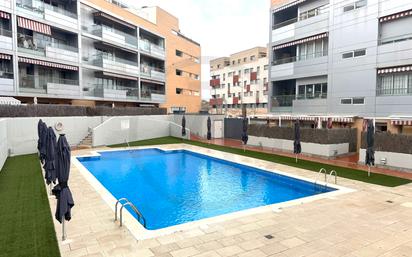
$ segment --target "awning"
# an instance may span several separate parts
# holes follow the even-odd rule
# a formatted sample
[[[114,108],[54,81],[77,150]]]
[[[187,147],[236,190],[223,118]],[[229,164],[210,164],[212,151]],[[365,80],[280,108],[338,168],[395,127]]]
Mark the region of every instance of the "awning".
[[[306,1],[307,0],[296,0],[298,1],[294,1],[288,4],[286,4],[280,7],[273,10],[273,13],[279,12],[280,11],[291,7],[297,5]]]
[[[117,18],[106,13],[102,12],[99,11],[92,14],[96,17],[101,17],[112,21],[120,24],[127,27],[132,29],[136,29],[136,26],[133,25],[129,23]]]
[[[0,53],[0,59],[9,60],[11,60],[11,55],[5,54]]]
[[[51,27],[48,25],[31,20],[25,18],[19,17],[18,18],[18,26],[23,28],[35,31],[43,34],[50,35],[51,35]]]
[[[44,66],[56,68],[69,70],[78,71],[78,67],[74,66],[67,65],[50,62],[42,61],[43,60],[38,60],[22,57],[18,57],[18,61],[20,62],[32,64]]]
[[[386,22],[402,18],[410,16],[412,16],[412,10],[409,10],[405,11],[382,17],[378,20],[381,22]]]
[[[327,120],[332,119],[332,122],[349,123],[353,123],[354,121],[352,117],[322,117],[322,121],[329,121]]]
[[[333,122],[349,123],[353,123],[354,121],[353,117],[329,117],[321,116],[323,117],[317,116],[286,116],[282,115],[280,116],[271,118],[276,120],[280,118],[282,120],[291,120],[310,121],[319,121],[319,119],[322,121],[327,121],[331,120]]]
[[[0,11],[0,18],[6,19],[10,19],[10,14],[5,12]]]
[[[273,50],[276,50],[292,46],[300,44],[307,42],[312,41],[323,38],[328,37],[328,33],[327,32],[325,33],[319,34],[312,36],[301,39],[286,43],[278,45],[273,47]]]
[[[109,72],[103,71],[105,72],[96,72],[97,75],[100,76],[113,77],[125,79],[137,81],[138,79],[137,77],[129,76],[115,73]]]
[[[22,102],[12,97],[0,97],[0,105],[20,105],[21,103]]]
[[[409,66],[400,66],[396,67],[380,68],[378,70],[378,74],[389,74],[394,73],[407,72],[411,72],[412,70],[412,65],[407,65]]]
[[[143,82],[155,84],[162,85],[164,85],[164,83],[162,82],[152,80],[141,78],[140,80]]]
[[[412,120],[391,120],[392,125],[399,125],[412,126]]]

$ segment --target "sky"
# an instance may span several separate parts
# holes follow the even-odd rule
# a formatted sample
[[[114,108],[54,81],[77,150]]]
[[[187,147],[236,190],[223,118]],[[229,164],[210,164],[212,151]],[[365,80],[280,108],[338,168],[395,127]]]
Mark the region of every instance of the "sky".
[[[201,44],[202,54],[202,99],[210,99],[209,80],[209,61],[215,58],[225,56],[257,46],[266,46],[269,40],[269,35],[268,31],[269,23],[269,14],[270,0],[146,0],[130,1],[124,0],[128,5],[132,5],[136,7],[149,6],[159,6],[179,18],[181,32],[185,35]]]

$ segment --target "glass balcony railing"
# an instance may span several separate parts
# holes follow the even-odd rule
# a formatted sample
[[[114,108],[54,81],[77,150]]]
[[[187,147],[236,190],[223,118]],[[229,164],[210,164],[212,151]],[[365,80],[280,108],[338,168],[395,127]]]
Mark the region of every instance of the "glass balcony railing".
[[[140,39],[139,42],[139,49],[146,52],[159,56],[165,56],[165,51],[164,47],[160,46],[150,42],[150,41],[142,39]]]
[[[78,86],[79,86],[79,81],[77,80],[60,78],[58,77],[52,77],[40,75],[30,75],[26,74],[24,75],[20,75],[19,78],[19,87],[21,92],[42,93],[47,93],[47,85],[50,83],[63,85]]]
[[[3,28],[0,28],[0,36],[10,37],[11,39],[12,35],[12,31],[10,30],[8,30]]]
[[[31,36],[22,34],[18,34],[18,43],[19,51],[25,52],[42,56],[46,56],[46,48],[49,47],[55,48],[72,52],[76,54],[78,54],[78,49],[77,47],[66,44],[64,41],[52,38],[49,38],[49,40],[47,40],[43,38],[35,38]]]
[[[327,97],[327,93],[316,92],[312,94],[299,94],[296,96],[296,100],[302,100],[319,99],[326,99]]]
[[[406,35],[402,35],[393,37],[384,38],[379,40],[379,45],[391,44],[401,42],[412,40],[412,34],[404,34]]]
[[[105,65],[112,65],[114,69],[125,69],[127,68],[138,69],[138,65],[137,60],[133,61],[109,55],[102,53],[94,53],[96,54],[91,54],[88,56],[83,56],[83,62],[91,65],[104,68]]]
[[[299,17],[294,17],[290,19],[277,23],[273,24],[272,27],[273,30],[283,27],[287,26],[294,23],[308,19],[322,14],[329,12],[329,5],[324,5],[326,6],[323,6],[313,9],[300,13]]]
[[[1,71],[0,69],[0,78],[5,79],[14,79],[14,74],[13,72],[5,71]]]
[[[91,83],[93,84],[88,84],[84,87],[83,88],[83,95],[85,96],[92,97],[116,99],[131,100],[138,100],[139,98],[139,91],[137,86],[135,87],[129,87],[120,85],[110,84],[112,85],[107,85],[99,83]]]
[[[272,63],[273,66],[278,65],[295,62],[313,59],[329,55],[327,51],[321,51],[323,52],[318,52],[304,55],[288,57],[284,58],[278,59],[273,60]]]
[[[271,97],[272,107],[292,107],[293,103],[293,99],[294,101],[296,99],[296,95],[279,95]]]
[[[409,87],[391,88],[377,88],[376,94],[378,95],[376,96],[408,96],[412,95],[412,85]]]
[[[149,100],[147,101],[156,100],[154,99],[158,96],[163,97],[161,98],[165,97],[165,91],[163,90],[148,90],[142,89],[141,94],[141,99],[144,100]],[[155,98],[154,96],[155,94],[156,96]]]
[[[143,64],[142,63],[140,70],[142,76],[150,77],[151,78],[160,80],[164,80],[165,78],[165,72],[164,70],[159,68],[153,67]]]
[[[63,15],[74,19],[77,19],[77,14],[63,8],[55,6],[49,4],[38,0],[26,1],[21,0],[17,0],[16,3],[17,7],[39,14],[44,15],[46,9]]]
[[[82,27],[83,31],[102,38],[105,39],[126,45],[132,47],[137,48],[138,46],[138,41],[137,37],[119,30],[106,26],[99,25],[97,24],[93,24],[95,25],[88,26],[84,26]]]

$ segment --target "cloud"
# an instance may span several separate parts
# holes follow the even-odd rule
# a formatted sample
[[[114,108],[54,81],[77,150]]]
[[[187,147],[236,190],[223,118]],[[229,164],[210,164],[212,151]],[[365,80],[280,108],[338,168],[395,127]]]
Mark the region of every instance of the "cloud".
[[[207,100],[210,96],[209,85],[209,60],[218,57],[227,56],[233,53],[257,46],[265,46],[269,40],[269,1],[265,0],[256,0],[254,1],[246,0],[144,0],[139,0],[134,5],[135,7],[148,6],[159,6],[179,18],[180,26],[182,33],[200,43],[202,47],[202,98]]]

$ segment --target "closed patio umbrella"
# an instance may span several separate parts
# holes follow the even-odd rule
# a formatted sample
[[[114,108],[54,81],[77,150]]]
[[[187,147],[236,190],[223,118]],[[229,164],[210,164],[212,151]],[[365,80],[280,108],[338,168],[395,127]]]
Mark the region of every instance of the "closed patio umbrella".
[[[182,121],[182,137],[185,137],[186,135],[186,120],[184,115],[183,114]]]
[[[46,146],[47,130],[47,125],[40,119],[38,123],[38,142],[37,147],[39,154],[39,158],[42,163],[44,163],[46,152]]]
[[[248,120],[245,116],[243,119],[242,128],[242,139],[241,137],[243,144],[243,149],[245,152],[245,145],[247,144],[248,140]]]
[[[210,117],[208,117],[207,122],[207,140],[211,140],[211,121]]]
[[[57,202],[55,217],[62,225],[63,228],[62,233],[62,239],[65,240],[66,238],[65,224],[65,220],[69,221],[71,218],[71,209],[74,205],[73,197],[70,190],[68,186],[69,175],[70,171],[70,147],[68,143],[64,134],[59,137],[57,144],[57,153],[56,164],[57,176],[59,183],[53,190],[53,192],[56,196]]]
[[[300,154],[302,150],[301,149],[301,141],[300,136],[301,138],[300,127],[299,120],[296,120],[295,124],[294,125],[294,153],[296,156],[296,164],[298,159],[298,154]]]
[[[366,153],[365,164],[368,165],[368,176],[370,176],[371,165],[372,166],[376,165],[375,164],[375,160],[374,153],[375,153],[374,148],[374,139],[375,129],[372,120],[369,120],[368,122],[367,129],[367,133],[366,137],[367,145]]]
[[[53,128],[49,127],[46,131],[47,136],[45,142],[46,155],[45,156],[44,166],[46,183],[49,185],[56,182],[56,165],[55,161],[56,157],[56,136],[54,132]]]

